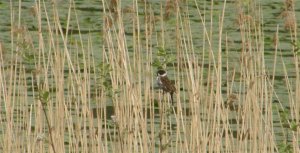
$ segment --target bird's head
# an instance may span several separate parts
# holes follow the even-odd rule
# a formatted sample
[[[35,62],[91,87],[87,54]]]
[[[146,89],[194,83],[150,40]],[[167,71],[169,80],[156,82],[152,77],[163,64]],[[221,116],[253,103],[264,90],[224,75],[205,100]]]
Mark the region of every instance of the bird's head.
[[[159,77],[163,77],[167,76],[167,72],[164,70],[158,70],[157,73],[158,78]]]

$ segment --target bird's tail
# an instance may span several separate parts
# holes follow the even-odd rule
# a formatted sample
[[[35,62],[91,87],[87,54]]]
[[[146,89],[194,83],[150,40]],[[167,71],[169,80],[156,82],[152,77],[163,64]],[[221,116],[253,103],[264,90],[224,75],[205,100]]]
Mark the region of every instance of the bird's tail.
[[[174,92],[170,93],[171,97],[171,101],[172,105],[174,104],[173,97],[173,93]]]

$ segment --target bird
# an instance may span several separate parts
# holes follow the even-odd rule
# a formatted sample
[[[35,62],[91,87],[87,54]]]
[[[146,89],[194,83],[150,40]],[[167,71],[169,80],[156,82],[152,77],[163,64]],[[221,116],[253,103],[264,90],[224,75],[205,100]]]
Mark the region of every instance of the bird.
[[[173,105],[173,95],[176,91],[176,89],[172,82],[171,82],[167,76],[167,72],[164,70],[158,70],[157,73],[157,83],[160,89],[161,88],[163,91],[163,93],[167,92],[170,93],[171,97],[171,101]]]

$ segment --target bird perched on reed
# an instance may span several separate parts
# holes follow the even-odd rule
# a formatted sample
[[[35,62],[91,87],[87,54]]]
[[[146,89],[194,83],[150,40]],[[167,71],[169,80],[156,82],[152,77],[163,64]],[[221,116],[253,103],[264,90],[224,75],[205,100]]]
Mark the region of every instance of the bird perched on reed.
[[[168,73],[164,70],[158,70],[157,73],[157,83],[159,86],[163,91],[163,93],[167,92],[170,93],[171,97],[171,101],[173,105],[173,95],[176,91],[176,89],[172,82],[168,79],[167,74]]]

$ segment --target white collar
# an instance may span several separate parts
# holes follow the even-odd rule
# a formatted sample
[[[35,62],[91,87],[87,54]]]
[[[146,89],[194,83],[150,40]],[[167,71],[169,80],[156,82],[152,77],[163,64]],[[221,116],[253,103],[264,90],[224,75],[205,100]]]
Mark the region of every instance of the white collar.
[[[167,71],[165,74],[161,75],[161,77],[163,77],[167,76]]]

